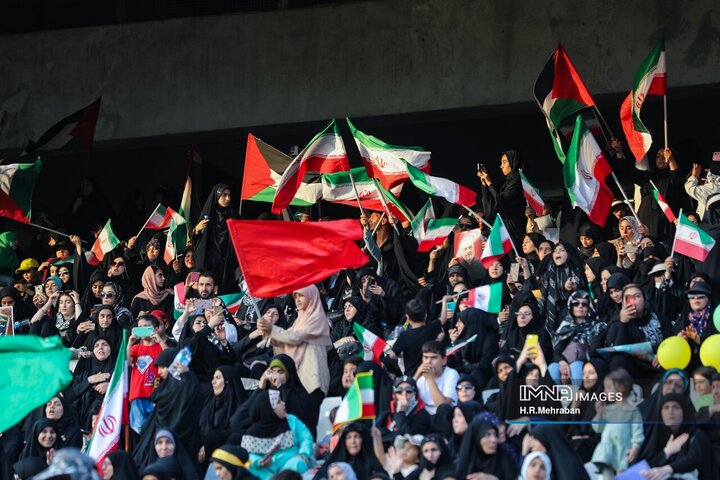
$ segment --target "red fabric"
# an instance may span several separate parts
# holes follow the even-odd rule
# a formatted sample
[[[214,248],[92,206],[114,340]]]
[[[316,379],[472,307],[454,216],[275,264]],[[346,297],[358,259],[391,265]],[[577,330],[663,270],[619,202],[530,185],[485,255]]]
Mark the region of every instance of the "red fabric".
[[[0,216],[12,219],[22,223],[29,223],[29,220],[25,213],[23,213],[20,207],[14,199],[1,189],[0,190]]]
[[[228,220],[227,225],[241,269],[251,295],[258,298],[267,298],[289,293],[320,281],[345,268],[359,268],[370,260],[354,242],[364,236],[358,220],[342,220],[323,222],[296,222]]]
[[[241,199],[249,199],[266,188],[275,185],[271,177],[271,170],[268,164],[258,146],[256,137],[251,134],[248,134],[245,163],[241,193]]]
[[[555,73],[553,81],[553,97],[561,99],[571,99],[588,106],[595,105],[594,101],[579,75],[570,60],[562,45],[558,45],[555,63]]]
[[[149,346],[139,343],[131,347],[130,354],[133,365],[130,381],[128,396],[130,402],[137,398],[149,398],[159,381],[158,370],[155,361],[157,357],[163,350],[161,345],[157,343]],[[152,363],[148,362],[148,357],[152,359]],[[140,367],[144,367],[142,372]]]

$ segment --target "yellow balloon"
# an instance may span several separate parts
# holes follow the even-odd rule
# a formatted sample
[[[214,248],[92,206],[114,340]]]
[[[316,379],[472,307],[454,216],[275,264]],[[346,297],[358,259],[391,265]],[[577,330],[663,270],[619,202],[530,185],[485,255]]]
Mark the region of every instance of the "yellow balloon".
[[[684,369],[689,364],[691,357],[691,350],[687,341],[681,337],[673,336],[665,339],[659,346],[657,352],[658,361],[663,368],[667,370],[673,368]]]
[[[720,334],[714,334],[703,341],[700,348],[700,359],[703,365],[707,366],[711,366],[720,371]]]

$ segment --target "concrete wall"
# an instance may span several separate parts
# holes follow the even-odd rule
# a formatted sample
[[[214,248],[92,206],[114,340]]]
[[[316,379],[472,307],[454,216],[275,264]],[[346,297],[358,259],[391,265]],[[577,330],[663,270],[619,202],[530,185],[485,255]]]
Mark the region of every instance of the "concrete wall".
[[[720,11],[713,0],[620,1],[394,0],[370,1],[289,11],[176,20],[0,37],[0,149],[22,147],[28,138],[36,138],[51,124],[102,94],[104,101],[96,137],[100,141],[328,119],[332,117],[372,116],[531,101],[534,79],[557,42],[561,40],[593,94],[628,91],[636,68],[663,31],[666,36],[670,87],[720,83]]]

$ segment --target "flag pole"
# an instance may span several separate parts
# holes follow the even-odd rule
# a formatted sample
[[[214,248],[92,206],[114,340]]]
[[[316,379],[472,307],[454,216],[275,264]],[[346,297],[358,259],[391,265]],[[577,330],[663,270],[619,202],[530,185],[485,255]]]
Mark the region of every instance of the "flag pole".
[[[512,238],[509,231],[506,226],[499,213],[498,212],[497,216],[502,224],[503,228],[507,231],[508,231],[508,236],[512,247],[517,258],[521,257],[520,256]]]
[[[135,236],[135,237],[139,237],[142,232],[149,222],[152,217],[152,216],[156,209],[157,211],[157,205],[155,208],[144,224],[140,230]],[[158,206],[161,206],[160,202],[159,204],[158,202]]]
[[[665,149],[669,148],[668,147],[668,125],[667,104],[667,94],[664,94],[663,97],[664,119],[664,137]]]
[[[622,195],[625,202],[628,206],[630,208],[631,212],[638,223],[638,225],[642,223],[636,213],[626,194],[619,181],[614,171],[611,170],[611,174],[616,184]]]
[[[49,228],[38,224],[30,223],[25,224],[24,222],[17,222],[26,225],[34,227],[60,235],[65,237],[70,238],[72,235],[52,229]],[[84,240],[81,240],[81,242],[87,244],[88,242]]]
[[[671,259],[674,255],[675,247],[677,235],[679,229],[676,228],[675,236],[674,237],[670,255]],[[678,216],[678,222],[680,221],[682,214],[682,208],[680,208]]]
[[[391,217],[392,213],[390,211],[386,200],[381,188],[378,184],[378,180],[376,178],[372,178],[382,204],[388,216],[388,220],[391,221]],[[392,224],[395,231],[399,236],[400,233],[395,222],[389,222]]]
[[[480,220],[483,224],[489,228],[492,228],[492,225],[490,224],[471,209],[468,207],[464,205],[462,205],[472,216],[478,220]]]
[[[354,178],[351,171],[349,170],[348,172],[352,187],[354,192],[356,196],[356,198],[361,215],[365,215],[365,212],[361,204],[355,182],[354,183]]]
[[[453,298],[456,298],[471,291],[474,289],[470,289],[463,291],[450,295],[449,296]],[[436,304],[440,304],[443,302],[442,298],[441,300],[435,302]]]

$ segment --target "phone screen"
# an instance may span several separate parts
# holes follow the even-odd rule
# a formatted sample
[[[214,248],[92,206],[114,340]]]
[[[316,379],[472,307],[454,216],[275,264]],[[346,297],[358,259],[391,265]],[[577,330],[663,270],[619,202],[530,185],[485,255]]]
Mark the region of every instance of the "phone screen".
[[[133,327],[132,330],[132,334],[138,337],[142,338],[149,337],[153,334],[154,330],[155,329],[151,326],[146,326],[142,327]]]
[[[35,293],[36,294],[40,294],[44,293],[43,290],[43,286],[41,285],[37,285],[34,287]]]
[[[451,312],[454,312],[457,302],[453,301],[449,302],[447,302],[447,310]]]
[[[627,306],[635,306],[636,304],[636,297],[634,296],[627,296],[625,300]]]

